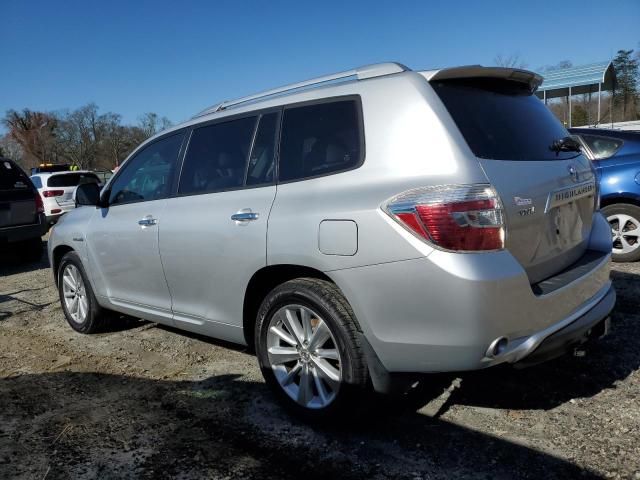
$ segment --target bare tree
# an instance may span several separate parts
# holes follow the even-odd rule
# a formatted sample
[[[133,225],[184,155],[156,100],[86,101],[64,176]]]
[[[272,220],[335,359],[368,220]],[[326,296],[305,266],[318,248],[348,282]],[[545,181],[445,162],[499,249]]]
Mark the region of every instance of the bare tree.
[[[139,125],[122,125],[121,115],[110,112],[100,114],[97,105],[92,103],[71,111],[61,111],[54,113],[37,112],[26,109],[22,112],[8,111],[5,117],[2,121],[9,131],[5,137],[0,137],[0,148],[11,158],[22,161],[22,167],[29,168],[40,163],[59,162],[71,163],[83,169],[112,169],[120,164],[137,145],[158,132],[171,126],[171,122],[165,117],[161,117],[154,113],[147,113],[140,118]]]
[[[23,165],[23,151],[21,146],[10,134],[6,134],[0,138],[0,149],[2,152],[2,156],[8,158],[17,162],[18,164]]]
[[[8,135],[21,146],[23,153],[22,158],[24,162],[23,166],[27,168],[34,166],[40,163],[54,162],[57,158],[57,148],[56,135],[57,119],[52,114],[24,109],[21,113],[14,110],[9,110],[6,115],[3,122],[9,131]]]
[[[100,130],[98,115],[98,107],[94,104],[89,104],[71,112],[63,112],[60,116],[58,131],[62,155],[70,163],[84,169],[93,167],[97,151],[97,144],[99,141]]]
[[[147,138],[156,134],[172,126],[172,122],[166,117],[159,117],[156,113],[148,112],[139,117],[139,127],[144,133]]]
[[[568,60],[563,60],[554,65],[549,65],[545,66],[540,69],[543,73],[545,71],[549,72],[554,71],[561,70],[573,67],[572,61]]]
[[[519,53],[513,53],[509,55],[504,55],[500,52],[494,59],[494,63],[498,66],[507,68],[511,68],[526,69],[527,65],[521,58]]]

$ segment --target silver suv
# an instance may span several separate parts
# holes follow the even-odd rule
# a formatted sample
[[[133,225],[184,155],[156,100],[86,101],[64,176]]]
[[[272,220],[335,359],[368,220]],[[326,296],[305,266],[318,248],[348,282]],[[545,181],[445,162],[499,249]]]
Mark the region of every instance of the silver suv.
[[[609,277],[611,243],[609,226],[598,210],[598,193],[593,168],[563,127],[533,94],[542,78],[524,70],[474,66],[417,72],[395,63],[368,66],[221,103],[140,145],[100,193],[95,185],[82,185],[77,192],[79,207],[63,217],[52,232],[47,248],[65,315],[73,329],[88,334],[102,327],[109,309],[232,342],[254,346],[265,380],[289,407],[308,416],[324,416],[351,409],[366,389],[387,392],[414,384],[417,374],[479,369],[502,363],[532,364],[559,355],[572,346],[604,334],[616,298]]]

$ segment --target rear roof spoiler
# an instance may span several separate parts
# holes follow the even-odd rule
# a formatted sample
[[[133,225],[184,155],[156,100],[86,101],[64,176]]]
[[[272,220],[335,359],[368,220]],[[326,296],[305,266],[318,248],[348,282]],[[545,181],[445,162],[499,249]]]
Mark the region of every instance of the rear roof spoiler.
[[[544,79],[539,75],[533,72],[526,70],[512,68],[496,67],[484,67],[480,65],[463,66],[422,72],[428,81],[475,78],[492,78],[503,79],[527,84],[533,94],[542,83]]]

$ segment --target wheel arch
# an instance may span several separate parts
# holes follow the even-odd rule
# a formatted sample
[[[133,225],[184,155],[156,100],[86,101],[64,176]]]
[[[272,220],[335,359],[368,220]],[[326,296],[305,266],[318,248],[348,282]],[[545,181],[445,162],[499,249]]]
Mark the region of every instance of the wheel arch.
[[[55,247],[52,253],[52,269],[56,287],[58,286],[58,268],[61,260],[63,256],[67,253],[71,251],[76,251],[72,247],[63,244]]]
[[[267,294],[277,286],[285,282],[298,278],[316,278],[328,281],[335,284],[331,278],[321,271],[311,267],[291,264],[279,264],[264,267],[254,273],[246,287],[243,305],[243,329],[245,340],[248,346],[253,350],[254,344],[254,328],[259,307]]]
[[[636,206],[640,208],[640,195],[625,195],[615,194],[613,195],[608,195],[601,198],[601,208],[602,208],[616,204],[627,204]]]

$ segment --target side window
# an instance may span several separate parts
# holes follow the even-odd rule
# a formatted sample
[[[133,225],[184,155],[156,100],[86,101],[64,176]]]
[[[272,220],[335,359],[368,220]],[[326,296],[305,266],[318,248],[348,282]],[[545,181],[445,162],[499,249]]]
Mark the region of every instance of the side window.
[[[42,188],[42,182],[40,178],[41,177],[33,176],[31,179],[35,187],[38,189]]]
[[[590,135],[581,135],[593,153],[597,160],[604,159],[613,156],[622,145],[624,141],[612,138]]]
[[[257,117],[249,117],[217,124],[201,127],[193,130],[184,162],[178,192],[184,194],[203,193],[235,188],[243,186],[248,157]]]
[[[279,169],[279,181],[288,181],[343,171],[357,166],[361,159],[362,154],[360,141],[361,135],[358,116],[357,103],[352,99],[285,109],[282,127]]]
[[[247,171],[246,185],[253,185],[268,184],[272,182],[274,177],[274,159],[276,136],[278,121],[278,112],[265,114],[261,116],[252,151],[249,160]]]
[[[141,201],[154,200],[164,198],[169,195],[176,168],[177,158],[184,135],[181,133],[156,141],[139,152],[124,165],[124,169],[113,182],[109,199],[110,205]]]

